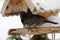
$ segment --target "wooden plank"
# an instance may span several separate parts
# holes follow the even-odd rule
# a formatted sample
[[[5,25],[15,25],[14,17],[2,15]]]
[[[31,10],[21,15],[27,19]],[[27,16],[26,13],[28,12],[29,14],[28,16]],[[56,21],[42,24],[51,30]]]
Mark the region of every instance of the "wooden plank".
[[[2,8],[1,14],[4,16],[8,16],[19,15],[19,12],[22,11],[26,11],[28,6],[32,12],[33,13],[37,13],[35,14],[41,15],[47,18],[49,16],[53,15],[57,15],[58,13],[59,11],[60,13],[60,10],[59,9],[50,11],[43,10],[37,7],[32,1],[33,0],[23,0],[25,1],[21,0],[5,0],[4,4]],[[26,4],[27,4],[27,5],[26,6]]]
[[[8,0],[10,1],[5,0],[4,5],[6,6],[3,6],[2,11],[1,11],[3,16],[8,16],[19,15],[20,13],[18,12],[22,11],[26,11],[27,9],[27,7],[25,1],[21,0]],[[5,9],[5,10],[4,11],[4,9]]]
[[[10,0],[5,0],[3,4],[3,8],[2,6],[1,13],[3,17],[6,13],[5,13],[7,5],[8,5],[9,1]]]
[[[9,35],[12,34],[27,34],[28,33],[28,29],[18,28],[20,29],[10,29],[8,33]]]
[[[56,32],[52,33],[52,40],[55,40],[55,33]]]
[[[28,35],[33,34],[34,34],[34,35],[47,33],[51,33],[55,32],[56,33],[60,33],[60,27],[38,27],[40,28],[35,29],[37,28],[32,28],[29,32],[28,29],[25,29],[21,28],[17,29],[13,30],[15,29],[10,29],[9,32],[9,34],[15,34],[13,33],[20,34],[30,34]]]

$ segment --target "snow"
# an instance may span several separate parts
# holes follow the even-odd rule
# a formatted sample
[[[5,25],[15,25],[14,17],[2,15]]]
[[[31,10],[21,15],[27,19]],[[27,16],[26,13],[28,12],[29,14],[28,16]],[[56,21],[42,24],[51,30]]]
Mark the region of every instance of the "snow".
[[[39,3],[39,5],[37,6],[44,8],[45,10],[49,10],[60,9],[60,0],[32,0],[34,4],[35,2],[35,4]]]

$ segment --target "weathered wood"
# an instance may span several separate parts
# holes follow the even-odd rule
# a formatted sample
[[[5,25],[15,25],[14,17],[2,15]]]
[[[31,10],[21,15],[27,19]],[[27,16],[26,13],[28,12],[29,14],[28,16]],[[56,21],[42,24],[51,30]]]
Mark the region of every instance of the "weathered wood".
[[[34,34],[34,35],[47,33],[51,33],[55,32],[56,33],[60,33],[60,27],[41,27],[37,28],[32,28],[29,32],[28,29],[18,28],[20,29],[11,29],[9,30],[9,34],[16,34],[14,33],[19,34],[27,34],[31,35],[29,34]]]
[[[19,12],[22,11],[26,11],[27,9],[27,8],[26,4],[24,0],[9,0],[7,6],[6,3],[7,0],[5,0],[4,6],[5,5],[6,5],[5,8],[4,14],[3,12],[2,15],[4,16],[15,15],[19,15]],[[3,8],[2,9],[3,11]]]
[[[19,15],[19,12],[22,11],[26,11],[28,6],[32,12],[32,13],[36,13],[35,12],[39,15],[41,15],[47,18],[47,17],[51,15],[55,15],[59,13],[57,12],[60,12],[60,9],[58,9],[50,11],[43,10],[38,8],[38,10],[35,4],[30,0],[7,0],[9,1],[5,0],[4,5],[1,12],[3,16],[10,16],[11,14],[11,16],[15,15]]]
[[[52,33],[52,40],[55,40],[55,33],[56,32]]]
[[[5,10],[6,12],[6,8],[9,2],[9,0],[5,0],[5,1],[1,10],[2,17],[3,16],[5,16],[6,15]]]
[[[10,29],[8,33],[9,35],[12,34],[12,35],[15,34],[27,34],[28,33],[28,29],[18,28],[20,29]]]

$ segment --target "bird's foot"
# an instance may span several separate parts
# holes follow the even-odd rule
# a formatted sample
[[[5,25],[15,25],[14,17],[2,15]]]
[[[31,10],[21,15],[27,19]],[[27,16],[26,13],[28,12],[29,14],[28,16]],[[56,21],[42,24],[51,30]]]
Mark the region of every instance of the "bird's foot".
[[[32,29],[32,27],[30,27],[29,26],[28,31],[31,31]]]
[[[33,27],[34,29],[38,29],[38,27]]]

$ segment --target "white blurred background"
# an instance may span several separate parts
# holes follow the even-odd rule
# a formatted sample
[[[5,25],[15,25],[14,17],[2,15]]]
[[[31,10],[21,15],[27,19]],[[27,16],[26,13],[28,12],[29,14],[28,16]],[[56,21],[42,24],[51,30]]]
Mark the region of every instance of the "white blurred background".
[[[12,16],[6,17],[2,17],[1,13],[0,14],[0,40],[6,40],[6,39],[8,36],[8,30],[12,28],[22,28],[23,26],[20,20],[20,17],[18,16]],[[60,0],[41,0],[39,1],[41,5],[40,6],[47,10],[49,9],[53,9],[60,8],[60,4],[59,6],[60,2]],[[1,9],[3,5],[4,1],[5,0],[0,0],[0,13],[1,11]],[[56,33],[56,40],[59,40],[60,38],[60,33]],[[48,34],[48,38],[51,39],[52,39],[52,35],[50,34]],[[26,39],[28,38],[24,37],[23,36],[24,40],[28,40]],[[35,1],[37,0],[32,0],[36,2],[39,0]],[[48,6],[47,7],[47,5],[48,5]],[[60,15],[59,14],[59,16],[60,16]]]

